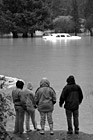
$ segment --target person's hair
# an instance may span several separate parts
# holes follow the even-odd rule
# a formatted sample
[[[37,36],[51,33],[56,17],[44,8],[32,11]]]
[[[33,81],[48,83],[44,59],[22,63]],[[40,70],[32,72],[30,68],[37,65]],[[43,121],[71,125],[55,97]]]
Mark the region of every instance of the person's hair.
[[[18,80],[16,83],[16,87],[20,89],[23,89],[24,83],[23,81]]]

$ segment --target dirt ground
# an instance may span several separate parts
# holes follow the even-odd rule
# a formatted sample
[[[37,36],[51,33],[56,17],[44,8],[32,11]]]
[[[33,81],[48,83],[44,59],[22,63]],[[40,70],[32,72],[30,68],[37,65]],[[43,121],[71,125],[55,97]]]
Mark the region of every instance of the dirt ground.
[[[61,130],[60,128],[56,127],[54,129],[54,135],[51,136],[48,130],[45,131],[45,135],[41,135],[40,133],[36,131],[32,131],[28,133],[24,133],[20,138],[18,135],[13,134],[14,123],[14,119],[12,119],[11,116],[7,124],[7,130],[9,134],[12,138],[11,140],[93,140],[93,132],[92,134],[93,126],[93,119],[92,115],[93,117],[92,111],[93,105],[91,109],[90,107],[90,104],[87,104],[90,102],[86,99],[83,103],[80,109],[80,131],[79,135],[74,134],[70,135],[68,135],[66,130],[64,127],[65,124],[64,123],[64,118],[63,121],[61,117],[61,121],[60,123],[60,118],[57,116],[61,116],[63,114],[58,114],[60,111],[61,113],[60,108],[55,107],[56,113],[53,115],[55,115],[54,119],[55,119],[54,121],[57,127],[57,125],[57,124],[62,126],[61,127],[65,129],[63,129]],[[91,96],[91,99],[93,99],[93,96]],[[36,114],[37,116],[38,119],[38,114]],[[57,117],[58,119],[58,120],[56,119]],[[91,133],[88,132],[92,131],[91,132]],[[9,138],[8,140],[10,140]]]
[[[42,135],[38,132],[37,131],[33,131],[28,133],[24,133],[20,138],[19,135],[12,134],[14,133],[12,132],[8,132],[9,134],[12,138],[12,140],[93,140],[93,134],[88,134],[81,132],[77,135],[78,134],[74,134],[68,135],[66,131],[60,130],[58,131],[54,131],[54,135],[50,135],[49,131],[46,131],[44,135]]]

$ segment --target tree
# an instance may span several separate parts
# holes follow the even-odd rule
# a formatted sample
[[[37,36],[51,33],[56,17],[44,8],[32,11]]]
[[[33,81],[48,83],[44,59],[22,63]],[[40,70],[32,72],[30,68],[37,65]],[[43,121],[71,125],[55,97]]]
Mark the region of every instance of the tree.
[[[90,35],[93,36],[93,0],[87,0],[85,8],[85,12],[84,13],[86,21],[85,24],[86,30],[87,28],[90,32]]]
[[[61,0],[52,0],[51,5],[52,12],[53,14],[53,18],[55,18],[59,16],[65,15],[65,14],[67,10],[67,9],[64,5],[63,1]]]
[[[40,0],[10,0],[12,1],[8,0],[3,0],[3,4],[1,5],[2,13],[0,17],[3,24],[1,24],[1,27],[2,31],[5,27],[5,24],[7,27],[9,28],[7,28],[9,32],[12,32],[14,37],[18,37],[17,34],[18,33],[23,33],[23,37],[27,37],[27,34],[28,32],[32,34],[33,36],[34,31],[38,29],[39,30],[44,30],[46,27],[46,29],[50,27],[52,22],[51,17],[51,15],[49,9],[45,3]]]
[[[7,28],[7,32],[5,33],[10,32],[14,33],[13,34],[13,38],[14,36],[15,38],[19,36],[17,35],[19,27],[17,26],[16,22],[15,18],[16,20],[16,14],[17,12],[21,13],[23,9],[22,8],[22,1],[18,0],[10,0],[12,1],[6,0],[2,0],[2,3],[0,7],[1,7],[2,12],[0,16],[1,22],[4,24],[0,24],[1,28],[1,31],[6,31]],[[6,30],[3,30],[4,29]]]
[[[84,9],[86,2],[86,0],[80,0],[76,1],[78,2],[78,11],[80,18],[84,18]]]
[[[72,0],[72,9],[71,13],[72,19],[74,23],[74,32],[76,36],[79,31],[80,25],[79,20],[78,7],[77,0]]]
[[[70,16],[59,16],[59,17],[54,19],[53,21],[55,30],[57,32],[73,32],[74,29],[73,28],[74,22],[73,24],[72,17]]]

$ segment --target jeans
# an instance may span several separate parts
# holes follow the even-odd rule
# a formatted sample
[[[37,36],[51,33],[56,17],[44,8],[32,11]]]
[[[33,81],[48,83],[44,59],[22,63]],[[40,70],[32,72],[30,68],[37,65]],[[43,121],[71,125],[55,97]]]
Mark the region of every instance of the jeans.
[[[31,118],[33,126],[34,126],[34,130],[35,129],[37,128],[37,124],[35,120],[35,110],[33,111],[31,111],[27,112],[26,110],[26,130],[30,130],[30,118]]]
[[[79,118],[78,120],[79,116],[79,110],[73,110],[75,111],[69,110],[66,109],[65,111],[66,111],[67,122],[68,126],[68,131],[73,131],[72,122],[72,115],[73,117],[73,121],[74,129],[75,131],[79,130]]]
[[[15,128],[14,132],[16,133],[20,132],[18,133],[23,133],[24,129],[24,109],[20,106],[15,106],[15,110],[16,114],[15,119]]]

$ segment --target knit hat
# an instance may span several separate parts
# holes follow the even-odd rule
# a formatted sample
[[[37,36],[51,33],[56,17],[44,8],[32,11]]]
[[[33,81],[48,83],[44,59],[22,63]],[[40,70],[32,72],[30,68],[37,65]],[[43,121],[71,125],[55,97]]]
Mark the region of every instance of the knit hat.
[[[30,90],[34,89],[33,88],[32,84],[30,82],[27,84],[27,88]]]

